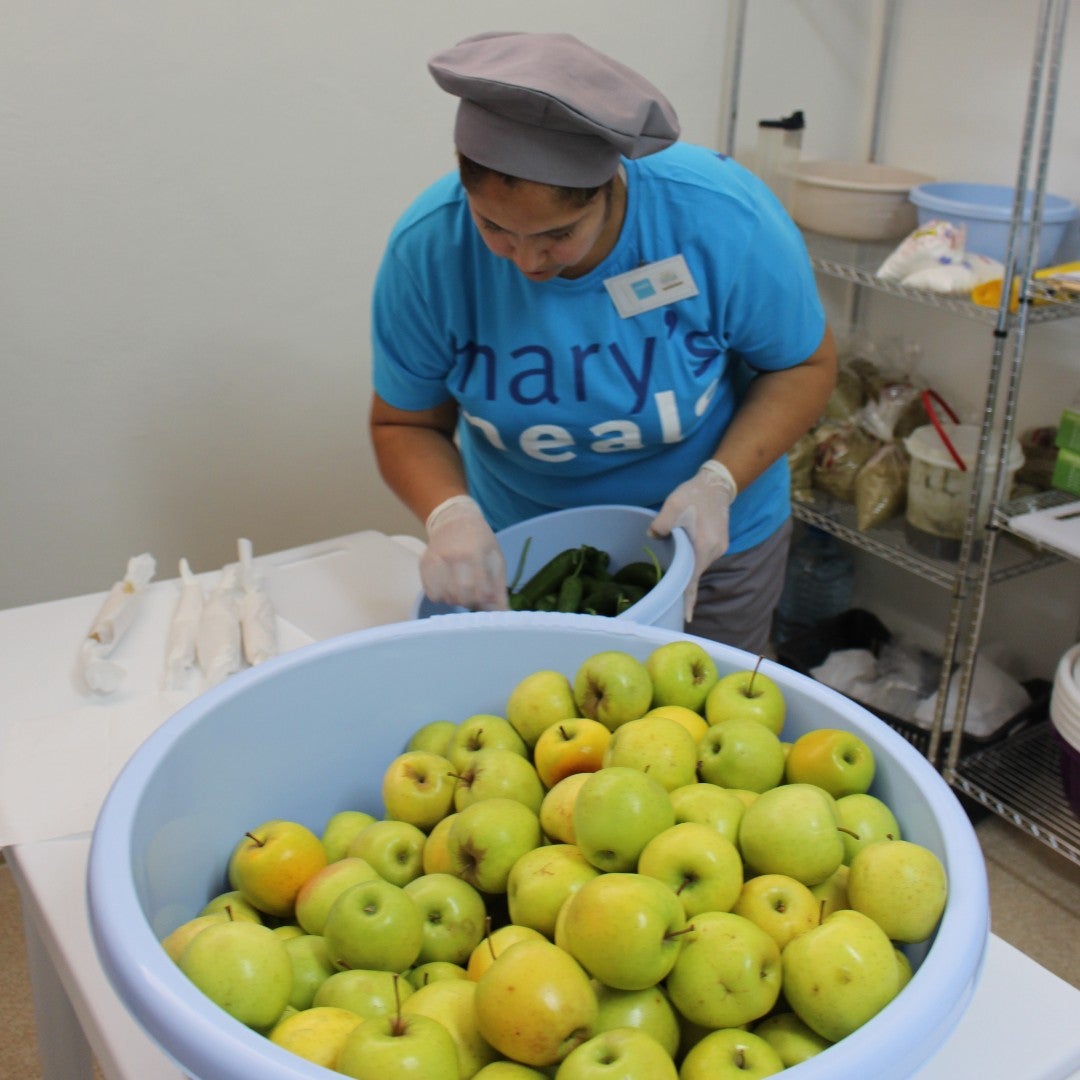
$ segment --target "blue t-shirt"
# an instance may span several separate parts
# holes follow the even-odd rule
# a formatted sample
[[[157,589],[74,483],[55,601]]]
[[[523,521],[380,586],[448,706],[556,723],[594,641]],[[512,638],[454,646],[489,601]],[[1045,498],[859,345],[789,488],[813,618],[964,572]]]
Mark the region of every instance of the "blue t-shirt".
[[[713,453],[755,372],[791,368],[811,355],[823,338],[825,320],[802,237],[766,186],[732,160],[700,147],[679,143],[647,158],[626,162],[627,208],[619,239],[604,261],[580,278],[531,282],[510,261],[491,254],[474,224],[457,174],[443,177],[418,198],[395,226],[379,271],[373,301],[374,390],[391,405],[404,410],[430,409],[453,398],[461,405],[458,435],[471,491],[495,530],[539,514],[580,504],[625,503],[656,508]],[[625,319],[619,316],[603,284],[611,277],[681,253],[699,294]],[[790,513],[788,463],[783,456],[734,500],[730,522],[732,553],[746,549],[773,533]]]

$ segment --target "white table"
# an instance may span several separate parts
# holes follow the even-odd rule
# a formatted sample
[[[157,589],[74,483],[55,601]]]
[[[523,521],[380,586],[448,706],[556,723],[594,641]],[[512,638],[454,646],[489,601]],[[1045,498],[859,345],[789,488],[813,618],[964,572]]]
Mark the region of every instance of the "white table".
[[[94,954],[85,902],[85,872],[92,825],[104,780],[122,761],[103,759],[70,800],[73,810],[59,820],[43,805],[15,811],[0,786],[0,840],[20,891],[45,1080],[90,1080],[92,1055],[108,1080],[181,1080],[183,1074],[141,1031],[114,994]],[[1065,1080],[1080,1077],[1080,992],[994,935],[973,1003],[950,1040],[916,1080],[958,1080],[978,1076],[1026,1080]],[[128,714],[141,713],[160,723],[157,683],[164,627],[175,596],[175,583],[161,582],[142,626],[142,641],[134,637],[122,659],[129,664],[131,686],[109,707],[72,697],[69,672],[76,647],[104,594],[0,612],[0,737],[14,722],[41,719],[41,730],[54,738],[68,726],[88,720],[83,710],[110,708],[126,739],[136,735]],[[415,542],[362,533],[266,558],[268,587],[278,610],[282,649],[350,630],[406,618],[418,585]],[[60,761],[65,783],[79,785],[77,771]],[[113,748],[120,757],[122,739]]]

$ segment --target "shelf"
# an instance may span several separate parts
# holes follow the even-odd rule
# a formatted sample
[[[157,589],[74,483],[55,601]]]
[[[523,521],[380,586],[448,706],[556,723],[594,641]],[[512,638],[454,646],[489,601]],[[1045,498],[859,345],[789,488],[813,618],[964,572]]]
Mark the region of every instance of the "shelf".
[[[912,301],[916,303],[966,317],[992,326],[998,319],[998,310],[976,304],[964,297],[896,285],[883,281],[876,276],[876,271],[896,247],[896,243],[871,243],[851,241],[812,232],[803,231],[813,267],[819,273]],[[1038,292],[1038,297],[1045,301],[1033,304],[1028,319],[1029,324],[1056,321],[1080,316],[1080,299],[1066,302],[1050,297],[1046,292]]]
[[[995,745],[961,758],[956,767],[946,778],[955,789],[1025,831],[1074,863],[1080,864],[1080,821],[1065,798],[1061,776],[1059,750],[1049,721],[1045,721]]]

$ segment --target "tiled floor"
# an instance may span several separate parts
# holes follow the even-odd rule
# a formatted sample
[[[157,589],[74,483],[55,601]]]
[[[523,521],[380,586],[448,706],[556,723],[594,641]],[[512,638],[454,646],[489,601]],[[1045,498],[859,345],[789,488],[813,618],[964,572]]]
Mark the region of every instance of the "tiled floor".
[[[992,924],[994,932],[1070,983],[1080,988],[1080,868],[997,817],[987,816],[976,827],[986,859],[990,887]],[[23,937],[17,895],[10,869],[0,864],[0,998],[5,1004],[5,1036],[0,1041],[0,1076],[6,1080],[40,1080]]]

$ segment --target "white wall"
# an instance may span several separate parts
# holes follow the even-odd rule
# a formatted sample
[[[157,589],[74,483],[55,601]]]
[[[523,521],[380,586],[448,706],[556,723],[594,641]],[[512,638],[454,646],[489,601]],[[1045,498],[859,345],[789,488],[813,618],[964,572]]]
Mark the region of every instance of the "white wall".
[[[454,102],[433,85],[423,63],[430,53],[470,33],[492,29],[568,29],[654,78],[678,106],[687,139],[722,147],[728,112],[729,3],[716,0],[588,0],[366,3],[355,0],[194,0],[179,6],[131,0],[5,0],[0,50],[0,607],[106,588],[140,550],[155,553],[163,577],[183,554],[201,571],[235,558],[235,538],[248,535],[259,553],[361,528],[419,531],[376,476],[365,430],[369,382],[368,298],[382,243],[396,216],[417,190],[452,164],[450,130]],[[1034,6],[1007,0],[901,0],[884,119],[883,159],[946,176],[1012,179],[1027,80]],[[808,114],[805,156],[859,156],[866,143],[877,5],[865,0],[750,0],[735,148],[751,145],[755,119],[803,108]],[[1070,105],[1080,90],[1079,28],[1071,24],[1051,189],[1080,201],[1080,144]],[[1031,350],[1050,354],[1050,377],[1030,376],[1035,419],[1051,422],[1060,397],[1080,389],[1075,334],[1055,330]],[[977,342],[963,361],[981,365],[988,350]],[[1079,577],[1070,566],[1057,592]]]

